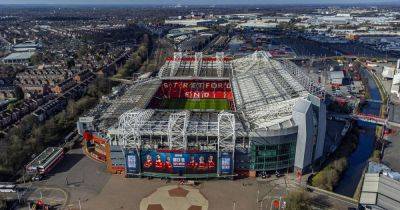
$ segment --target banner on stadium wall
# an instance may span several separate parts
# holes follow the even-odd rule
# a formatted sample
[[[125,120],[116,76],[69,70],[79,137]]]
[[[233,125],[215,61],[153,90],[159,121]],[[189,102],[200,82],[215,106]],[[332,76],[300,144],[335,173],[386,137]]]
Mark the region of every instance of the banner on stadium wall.
[[[141,152],[142,167],[142,171],[147,172],[165,173],[178,174],[199,174],[216,173],[216,166],[217,168],[216,159],[217,155],[216,152],[180,152],[164,151],[148,150]]]
[[[126,153],[126,159],[125,157],[126,163],[126,170],[128,174],[135,174],[139,172],[139,165],[138,154],[136,150],[127,150]]]
[[[232,160],[232,154],[227,152],[222,152],[220,156],[220,167],[219,165],[220,173],[223,174],[232,174],[233,167]]]

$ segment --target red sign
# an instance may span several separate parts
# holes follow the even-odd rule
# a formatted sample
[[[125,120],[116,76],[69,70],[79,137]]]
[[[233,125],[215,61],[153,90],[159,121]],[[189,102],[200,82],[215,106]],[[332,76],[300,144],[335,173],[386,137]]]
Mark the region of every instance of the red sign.
[[[275,208],[277,208],[277,210],[280,206],[280,204],[279,200],[275,199],[273,202],[274,209]]]
[[[179,61],[186,62],[195,62],[195,57],[184,57],[175,59],[172,57],[168,57],[167,56],[166,61],[174,61],[181,62]],[[204,57],[203,59],[202,57],[202,62],[216,62],[217,60],[217,58],[215,57]],[[229,57],[225,57],[223,58],[222,59],[223,62],[227,62],[233,59]]]
[[[166,80],[168,81],[163,81],[158,94],[166,98],[182,98],[207,99],[205,98],[214,99],[225,99],[232,100],[233,96],[231,88],[229,81],[211,81],[189,80]]]
[[[92,139],[92,135],[89,131],[85,131],[83,134],[83,136],[84,140],[88,141]]]

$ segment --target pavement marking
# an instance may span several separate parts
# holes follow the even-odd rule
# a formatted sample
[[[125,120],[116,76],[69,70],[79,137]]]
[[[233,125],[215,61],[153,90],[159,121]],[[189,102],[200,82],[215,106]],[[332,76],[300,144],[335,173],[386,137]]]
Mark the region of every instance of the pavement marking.
[[[49,187],[38,187],[37,190],[54,190],[59,191],[63,193],[64,197],[65,198],[62,206],[65,207],[67,203],[68,198],[68,194],[65,190],[61,188]],[[53,200],[55,200],[54,198]]]

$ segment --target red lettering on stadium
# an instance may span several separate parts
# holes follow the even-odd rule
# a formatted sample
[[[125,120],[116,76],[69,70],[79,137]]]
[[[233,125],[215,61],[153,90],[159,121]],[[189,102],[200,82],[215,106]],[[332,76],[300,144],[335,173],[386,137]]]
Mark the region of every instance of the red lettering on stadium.
[[[231,91],[231,87],[230,83],[226,81],[210,82],[188,82],[164,81],[162,87],[163,85],[163,89],[172,88],[184,89],[185,90],[190,89],[195,90],[193,89],[200,90],[215,91],[222,90],[227,91]]]
[[[196,61],[195,57],[189,57],[175,58],[175,59],[172,57],[168,57],[167,56],[166,61],[171,61],[169,62],[173,61],[182,62],[180,61],[185,62],[194,62]],[[202,58],[202,61],[205,62],[216,62],[217,60],[217,58],[215,57],[206,57]],[[230,57],[224,57],[223,60],[225,62],[230,61],[233,59]]]
[[[181,81],[172,80],[164,81],[157,95],[161,96],[165,98],[191,98],[204,99],[208,98],[221,99],[227,99],[232,100],[232,95],[231,86],[229,81],[189,81],[185,80]]]
[[[195,80],[164,80],[161,85],[151,103],[150,107],[152,106],[156,107],[161,104],[160,100],[167,99],[227,99],[232,109],[234,109],[233,100],[233,95],[230,82],[227,80],[213,80],[209,81]]]

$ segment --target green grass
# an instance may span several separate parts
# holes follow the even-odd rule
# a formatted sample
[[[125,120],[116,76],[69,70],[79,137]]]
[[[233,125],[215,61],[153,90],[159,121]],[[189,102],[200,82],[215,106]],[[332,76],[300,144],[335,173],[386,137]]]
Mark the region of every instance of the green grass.
[[[179,109],[196,110],[194,109],[203,110],[207,109],[218,110],[229,110],[230,108],[228,100],[224,99],[164,99],[161,104],[160,108],[163,109]]]

